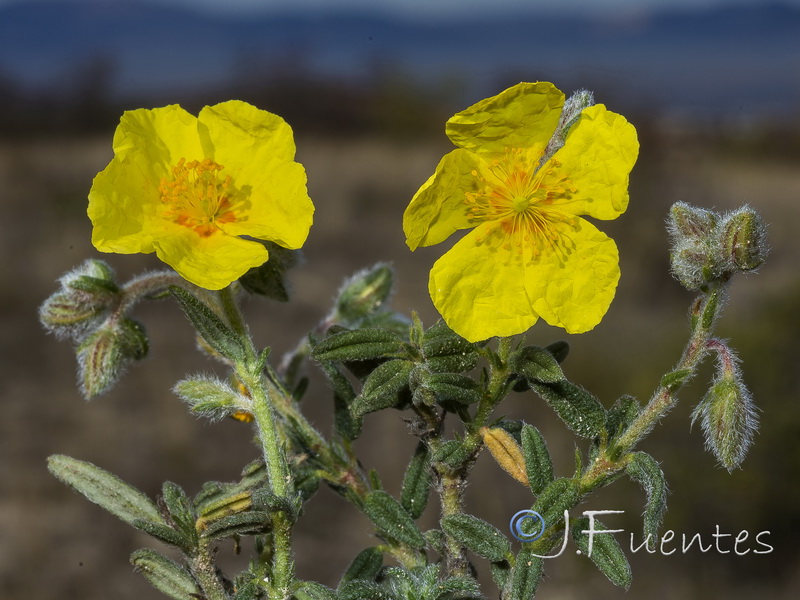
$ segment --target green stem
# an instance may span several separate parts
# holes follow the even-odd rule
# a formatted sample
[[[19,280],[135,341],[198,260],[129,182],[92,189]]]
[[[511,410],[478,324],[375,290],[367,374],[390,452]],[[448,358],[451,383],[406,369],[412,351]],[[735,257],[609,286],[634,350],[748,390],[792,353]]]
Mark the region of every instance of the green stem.
[[[231,327],[242,337],[246,350],[245,364],[236,365],[237,374],[248,390],[252,401],[252,411],[257,427],[267,470],[271,491],[277,496],[284,499],[292,506],[294,498],[294,487],[277,427],[274,411],[274,404],[270,395],[268,382],[263,373],[254,371],[257,353],[231,289],[227,287],[220,291],[219,296],[224,313]],[[291,589],[294,575],[291,548],[292,519],[284,511],[275,511],[272,515],[274,553],[272,568],[272,580],[269,584],[269,599],[274,600],[286,600],[291,597]]]
[[[713,328],[721,307],[725,284],[720,284],[695,300],[691,313],[692,333],[680,359],[674,368],[673,373],[684,373],[683,377],[679,378],[676,383],[668,384],[662,383],[657,389],[647,405],[633,422],[614,444],[617,457],[629,451],[651,431],[661,418],[673,408],[677,401],[677,391],[689,380],[708,351],[707,345],[713,334]]]
[[[228,596],[220,579],[217,574],[212,555],[207,544],[201,543],[200,549],[194,555],[190,557],[191,570],[201,587],[204,597],[208,600],[228,600]]]

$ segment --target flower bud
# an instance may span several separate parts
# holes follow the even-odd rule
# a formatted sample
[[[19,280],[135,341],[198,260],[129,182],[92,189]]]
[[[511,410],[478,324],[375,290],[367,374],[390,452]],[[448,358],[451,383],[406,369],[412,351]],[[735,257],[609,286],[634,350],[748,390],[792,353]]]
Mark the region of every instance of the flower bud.
[[[759,214],[747,205],[726,216],[720,225],[721,249],[732,270],[746,272],[755,270],[765,261],[768,250],[766,242],[766,228]]]
[[[60,278],[61,289],[48,298],[39,309],[40,321],[46,329],[61,338],[71,337],[78,342],[101,321],[106,311],[118,302],[121,293],[113,278],[113,271],[106,263],[96,260],[87,260],[81,265]]]
[[[751,395],[742,382],[736,358],[728,346],[715,339],[712,344],[718,355],[718,373],[706,395],[692,413],[692,424],[699,418],[704,432],[706,444],[723,466],[730,471],[739,466],[744,459],[758,426],[758,421]]]
[[[393,285],[393,269],[387,263],[378,263],[370,268],[360,271],[347,280],[343,285],[339,293],[335,307],[336,320],[346,323],[355,323],[373,313],[382,306],[389,296]]]
[[[128,365],[135,360],[139,360],[146,356],[148,349],[148,341],[145,331],[139,323],[129,319],[124,319],[117,322],[105,323],[85,338],[77,347],[77,355],[79,367],[79,385],[85,397],[89,399],[102,393],[111,388]]]
[[[716,230],[718,220],[716,214],[708,210],[697,208],[680,201],[671,207],[668,222],[668,229],[671,239],[670,262],[672,274],[683,286],[690,290],[696,290],[719,278],[721,273],[719,254],[716,248],[717,239]]]
[[[713,235],[718,221],[718,215],[711,211],[693,206],[683,202],[676,202],[670,209],[668,225],[674,244],[693,243],[699,239],[708,238]]]

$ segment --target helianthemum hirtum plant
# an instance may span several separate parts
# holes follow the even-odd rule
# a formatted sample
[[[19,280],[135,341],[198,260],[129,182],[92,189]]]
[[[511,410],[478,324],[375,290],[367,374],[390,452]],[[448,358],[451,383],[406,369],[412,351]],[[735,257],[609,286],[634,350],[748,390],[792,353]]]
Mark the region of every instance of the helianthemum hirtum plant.
[[[173,388],[192,413],[214,420],[230,417],[254,424],[260,452],[235,483],[208,482],[194,498],[167,481],[157,502],[98,466],[59,454],[49,458],[50,472],[80,493],[138,529],[175,548],[178,561],[148,548],[134,551],[130,561],[161,593],[180,600],[332,600],[449,600],[498,596],[505,600],[532,599],[544,572],[544,559],[571,538],[614,584],[627,588],[632,575],[621,547],[594,517],[570,520],[567,513],[596,489],[626,475],[645,489],[644,533],[655,544],[665,508],[666,482],[657,460],[635,448],[677,401],[677,393],[707,357],[717,362],[717,373],[692,416],[700,421],[708,447],[728,471],[741,465],[758,423],[733,350],[713,333],[732,276],[759,268],[766,256],[765,226],[749,206],[724,215],[678,202],[669,214],[672,270],[679,283],[698,293],[690,308],[688,342],[675,367],[661,378],[645,406],[626,395],[607,408],[588,391],[567,379],[561,368],[569,346],[560,340],[542,348],[526,344],[523,335],[539,318],[572,334],[590,330],[600,322],[614,297],[620,274],[617,245],[585,218],[617,219],[628,207],[628,179],[639,151],[635,127],[581,90],[568,99],[550,83],[520,83],[453,116],[445,132],[455,145],[411,200],[402,221],[409,248],[437,244],[462,229],[470,230],[432,266],[429,293],[443,320],[426,328],[415,314],[405,317],[386,306],[394,282],[391,266],[377,263],[345,281],[332,307],[294,350],[277,361],[254,343],[239,306],[246,293],[287,301],[283,277],[310,232],[314,208],[307,194],[305,168],[295,161],[292,131],[280,117],[236,100],[204,108],[196,118],[177,106],[125,112],[114,138],[114,159],[95,179],[88,197],[94,244],[102,252],[155,253],[169,268],[120,283],[107,263],[92,258],[61,278],[60,287],[40,308],[41,323],[51,332],[75,341],[80,389],[88,399],[110,390],[126,367],[148,354],[147,331],[130,316],[138,301],[172,295],[198,333],[199,349],[228,366],[229,377],[189,376]],[[321,483],[327,484],[370,518],[379,542],[357,554],[335,588],[295,577],[291,531]],[[390,408],[399,409],[418,443],[405,471],[399,498],[387,493],[378,473],[364,471],[354,448],[369,413]],[[464,513],[463,494],[473,465],[484,446],[502,468],[531,491],[530,510],[522,511],[507,535],[476,515]],[[497,408],[512,390],[538,394],[583,444],[574,473],[557,475],[541,431]],[[305,363],[312,363],[328,378],[334,416],[333,432],[321,433],[305,418],[300,401],[308,388]],[[215,564],[215,546],[229,539],[252,538],[253,557],[244,572],[226,575]],[[422,532],[417,524],[433,489],[441,510],[437,528]],[[498,591],[479,589],[477,571],[490,571]]]

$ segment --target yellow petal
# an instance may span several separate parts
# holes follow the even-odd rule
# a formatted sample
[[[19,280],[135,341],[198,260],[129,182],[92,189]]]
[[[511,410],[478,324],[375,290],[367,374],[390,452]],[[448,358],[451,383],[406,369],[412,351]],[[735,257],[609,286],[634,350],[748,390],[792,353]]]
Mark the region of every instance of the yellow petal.
[[[168,173],[170,168],[176,164],[181,157],[189,161],[204,158],[203,151],[197,129],[198,123],[196,118],[177,105],[171,105],[166,107],[153,109],[138,109],[124,113],[116,130],[113,143],[115,156],[126,156],[131,153],[141,158],[141,165],[148,165],[159,178]]]
[[[434,304],[449,326],[458,334],[473,342],[496,336],[509,336],[527,331],[541,316],[550,324],[574,333],[587,331],[599,323],[613,299],[619,277],[618,252],[613,241],[584,219],[576,219],[574,226],[561,221],[552,225],[555,241],[547,242],[542,237],[523,243],[520,236],[508,232],[500,222],[484,223],[468,234],[434,264],[429,281],[429,291]]]
[[[241,101],[230,101],[202,109],[199,118],[206,152],[218,163],[224,166],[223,174],[230,175],[236,188],[245,194],[247,199],[235,222],[220,225],[225,232],[232,235],[244,235],[272,241],[288,248],[299,248],[306,241],[312,222],[314,207],[307,193],[305,169],[294,161],[295,147],[291,129],[282,118]]]
[[[542,185],[546,186],[555,178],[566,176],[575,190],[570,200],[557,200],[558,207],[577,215],[587,215],[600,219],[614,219],[626,210],[628,203],[628,186],[629,174],[638,156],[639,145],[635,129],[623,116],[607,110],[604,105],[595,105],[583,110],[575,125],[569,130],[564,146],[541,168],[546,172],[551,171],[552,175],[545,175]]]
[[[524,284],[527,296],[533,300],[533,310],[551,325],[561,327],[570,333],[581,333],[592,329],[601,321],[614,297],[620,274],[618,252],[615,242],[587,221],[577,218],[573,227],[563,222],[553,227],[559,232],[558,251],[543,251],[536,261],[525,268]]]
[[[527,331],[538,319],[526,294],[524,283],[525,268],[516,248],[508,247],[508,236],[497,222],[486,222],[470,232],[435,263],[430,273],[429,292],[435,306],[451,329],[473,343],[494,336],[508,336]]]
[[[520,83],[494,96],[481,101],[454,116],[447,122],[446,133],[456,146],[481,154],[501,154],[508,148],[533,148],[542,151],[549,141],[558,123],[565,96],[549,82]]]
[[[465,201],[465,192],[473,191],[477,183],[476,177],[471,174],[476,168],[479,159],[474,155],[462,149],[457,149],[444,156],[433,174],[421,187],[412,199],[403,216],[403,224],[407,245],[413,250],[420,246],[427,246],[439,243],[444,240],[457,230],[472,227],[467,217],[467,205]]]
[[[202,150],[197,132],[197,119],[176,105],[150,110],[142,109],[125,112],[115,133],[113,145],[115,156],[106,168],[96,176],[89,194],[88,214],[93,224],[92,241],[97,249],[104,252],[133,253],[153,251],[151,229],[156,218],[160,195],[158,189],[159,182],[179,159],[202,157]]]
[[[164,229],[163,235],[153,243],[159,259],[173,267],[182,277],[194,284],[209,290],[221,289],[242,276],[251,268],[263,264],[269,257],[268,252],[261,243],[227,235],[220,231],[204,238],[186,227],[176,225]]]

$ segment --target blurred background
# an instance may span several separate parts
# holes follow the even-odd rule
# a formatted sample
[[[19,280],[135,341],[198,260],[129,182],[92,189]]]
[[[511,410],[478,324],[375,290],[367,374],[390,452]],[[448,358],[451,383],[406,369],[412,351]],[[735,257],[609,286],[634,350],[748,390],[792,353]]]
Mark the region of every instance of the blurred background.
[[[343,278],[376,261],[393,261],[398,281],[393,306],[404,314],[415,308],[428,326],[438,319],[426,292],[428,270],[445,247],[407,251],[400,218],[409,199],[451,146],[443,133],[445,120],[460,109],[520,81],[552,80],[561,90],[592,89],[598,100],[635,123],[642,152],[632,175],[630,209],[620,219],[599,224],[620,246],[622,280],[609,314],[595,331],[576,337],[537,323],[527,340],[542,345],[567,337],[573,351],[564,366],[570,378],[595,392],[608,407],[624,392],[645,400],[683,348],[690,295],[669,277],[664,215],[675,200],[724,211],[749,202],[766,217],[772,254],[760,273],[735,281],[718,331],[740,352],[745,378],[761,410],[761,429],[743,468],[728,475],[705,450],[699,426],[690,431],[689,416],[713,372],[709,366],[681,395],[681,403],[641,446],[660,460],[672,490],[664,527],[712,542],[711,533],[769,532],[770,554],[679,551],[670,556],[629,552],[635,578],[626,598],[796,598],[800,587],[800,409],[798,403],[800,244],[792,228],[800,223],[800,1],[670,0],[491,0],[383,0],[136,0],[0,1],[0,332],[0,403],[0,596],[6,600],[137,599],[162,597],[127,564],[130,552],[152,543],[47,475],[45,457],[58,452],[96,463],[155,497],[166,478],[195,494],[204,480],[235,480],[242,466],[257,456],[248,425],[232,421],[211,426],[188,415],[169,389],[186,374],[217,369],[195,351],[192,331],[171,301],[142,305],[135,315],[149,330],[152,353],[105,396],[87,404],[75,387],[75,360],[70,344],[45,335],[35,313],[65,271],[98,253],[91,246],[85,199],[93,177],[110,160],[112,134],[122,110],[179,103],[194,113],[203,106],[236,97],[281,115],[293,126],[317,211],[303,264],[289,274],[295,297],[287,306],[254,298],[246,306],[258,343],[272,346],[276,358],[289,349],[324,315]],[[358,550],[375,542],[368,522],[334,494],[323,488],[309,503],[296,533],[298,574],[332,586]],[[389,492],[397,493],[413,444],[397,411],[368,417],[360,445],[366,466],[380,469]],[[468,509],[505,531],[511,514],[530,506],[530,495],[482,455],[467,493]],[[549,562],[539,598],[624,598],[585,558],[568,553]],[[510,397],[504,412],[539,426],[551,446],[559,475],[573,470],[574,441],[541,400],[528,393]],[[582,507],[626,511],[608,520],[626,549],[632,532],[639,542],[644,494],[622,479]],[[330,398],[312,366],[312,389],[304,401],[322,431],[330,428]],[[153,256],[105,256],[122,280],[160,264]],[[241,568],[243,559],[224,546],[219,560],[227,568]],[[438,510],[433,497],[422,521],[432,527]]]

